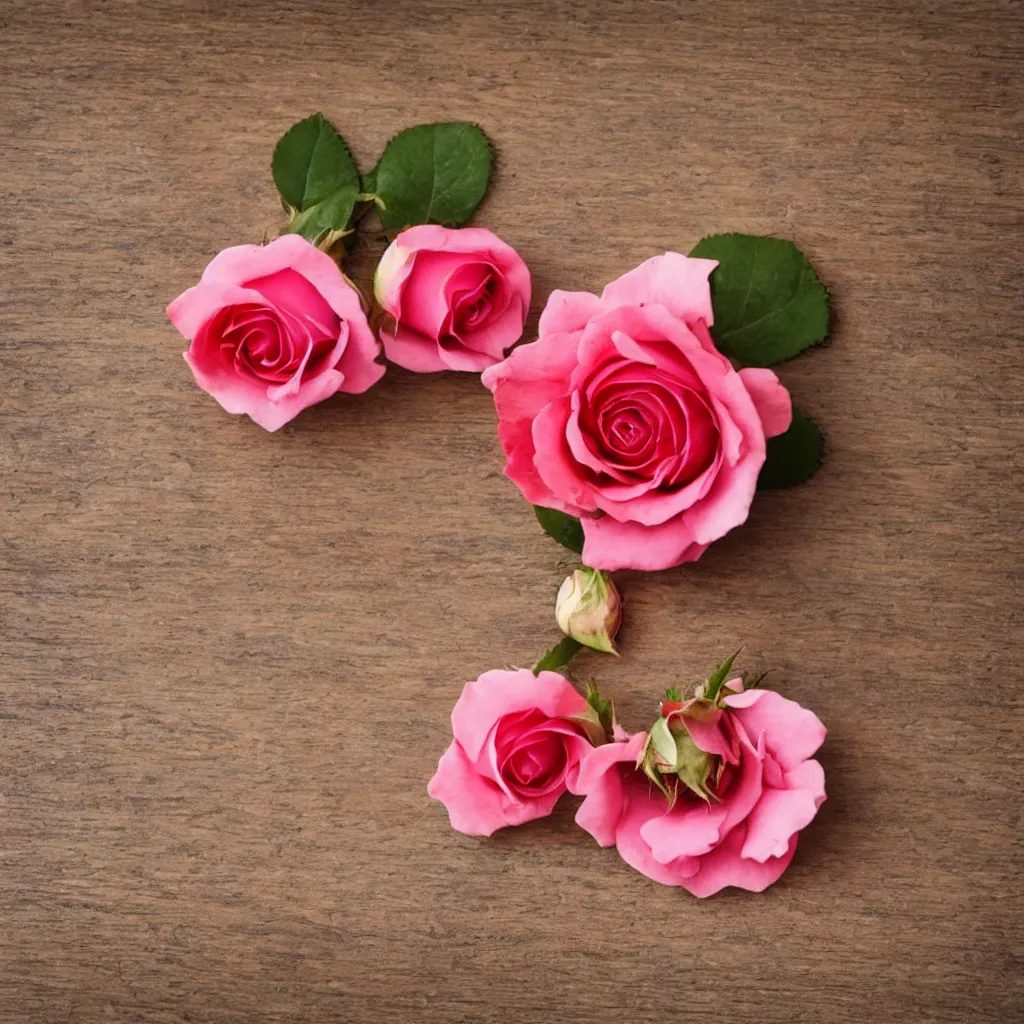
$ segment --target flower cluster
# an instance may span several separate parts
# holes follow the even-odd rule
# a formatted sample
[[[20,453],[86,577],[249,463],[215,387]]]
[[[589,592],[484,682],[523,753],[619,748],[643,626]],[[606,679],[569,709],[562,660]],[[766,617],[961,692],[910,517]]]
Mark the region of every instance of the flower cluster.
[[[285,234],[264,245],[243,245],[224,250],[206,267],[200,282],[169,304],[167,315],[191,345],[184,355],[199,385],[231,413],[245,413],[266,430],[277,430],[304,409],[339,393],[361,393],[380,380],[386,370],[378,361],[382,340],[385,353],[392,362],[420,372],[454,369],[479,371],[497,361],[521,335],[530,300],[530,275],[523,261],[509,246],[485,229],[449,229],[425,224],[401,233],[384,253],[375,275],[375,296],[386,319],[377,338],[371,329],[362,295],[342,273],[336,261],[297,234]]]
[[[654,881],[685,888],[701,898],[729,886],[760,892],[779,878],[794,857],[799,832],[810,823],[825,798],[824,772],[813,756],[825,738],[825,727],[811,711],[739,674],[729,677],[731,658],[686,700],[671,692],[661,706],[661,714],[648,731],[629,734],[617,724],[610,706],[592,690],[585,699],[561,673],[494,670],[467,684],[452,714],[453,739],[428,787],[429,794],[446,805],[453,828],[470,835],[488,836],[498,829],[548,815],[565,792],[584,797],[574,820],[602,846],[615,846],[624,861]]]
[[[756,490],[801,484],[818,470],[823,437],[770,368],[825,339],[829,320],[828,295],[801,251],[783,239],[736,234],[706,236],[690,252],[656,255],[596,293],[555,290],[542,308],[536,339],[519,347],[531,305],[531,275],[519,253],[487,229],[466,226],[487,190],[493,157],[486,135],[473,123],[422,124],[395,134],[370,170],[361,172],[342,137],[320,113],[290,127],[274,150],[270,169],[289,221],[273,241],[227,248],[212,260],[197,283],[168,305],[168,317],[190,344],[184,355],[198,385],[228,410],[275,432],[305,409],[338,394],[365,393],[386,373],[382,358],[416,373],[459,371],[477,375],[493,396],[507,477],[521,490],[547,534],[583,558],[558,591],[555,618],[565,636],[529,670],[493,671],[466,685],[452,715],[453,740],[428,788],[447,807],[453,828],[477,836],[547,815],[566,791],[583,798],[575,819],[602,846],[615,845],[624,860],[650,878],[706,896],[730,885],[759,892],[778,878],[793,858],[798,836],[825,798],[823,771],[812,757],[826,734],[815,714],[731,671],[731,657],[688,697],[670,690],[649,730],[628,734],[593,686],[583,697],[560,670],[584,647],[616,656],[623,600],[606,570],[664,570],[700,558],[708,546],[747,520]],[[378,259],[372,283],[360,287],[341,270],[368,214],[376,214]]]

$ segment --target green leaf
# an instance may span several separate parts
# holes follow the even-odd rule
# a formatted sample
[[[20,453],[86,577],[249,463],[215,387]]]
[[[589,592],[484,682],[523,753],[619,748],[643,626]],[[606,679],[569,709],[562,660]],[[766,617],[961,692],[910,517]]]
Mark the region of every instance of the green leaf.
[[[546,533],[565,547],[577,553],[582,553],[584,542],[584,533],[579,520],[560,511],[540,506],[534,506],[534,511],[539,522]]]
[[[377,167],[374,168],[361,177],[361,192],[369,194],[376,194],[377,184]]]
[[[665,691],[665,700],[673,702],[682,702],[682,695],[680,691],[677,687],[668,687]]]
[[[734,662],[742,648],[734,653],[719,665],[706,681],[703,696],[707,701],[715,701],[723,684],[725,683]]]
[[[478,126],[468,123],[424,124],[401,132],[389,142],[377,165],[373,191],[384,203],[379,215],[385,230],[392,231],[419,224],[434,223],[449,226],[461,226],[467,222],[486,193],[491,170],[492,158],[489,142]]]
[[[720,261],[710,280],[715,323],[710,332],[721,352],[746,366],[765,367],[789,359],[826,338],[829,322],[828,294],[807,259],[792,242],[772,237],[740,234],[724,234],[706,237],[696,245],[689,255]]]
[[[533,669],[534,674],[538,674],[542,671],[554,671],[567,665],[576,654],[581,650],[583,645],[570,637],[567,637],[547,651],[536,664]]]
[[[758,477],[757,486],[760,490],[790,487],[805,482],[818,470],[822,461],[824,446],[822,433],[815,423],[799,409],[794,406],[791,427],[784,433],[767,441],[766,459]]]
[[[328,233],[344,231],[348,224],[360,189],[359,173],[346,145],[330,123],[319,112],[292,126],[275,147],[271,164],[273,177],[281,196],[294,213],[287,229],[315,243]]]

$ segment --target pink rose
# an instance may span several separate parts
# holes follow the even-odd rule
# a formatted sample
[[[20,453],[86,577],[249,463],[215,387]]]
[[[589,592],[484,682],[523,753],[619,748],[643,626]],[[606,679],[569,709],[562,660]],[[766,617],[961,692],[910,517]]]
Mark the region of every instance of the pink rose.
[[[585,700],[562,675],[546,670],[537,675],[526,669],[515,671],[492,670],[466,685],[452,713],[453,742],[441,758],[427,793],[447,806],[452,827],[469,835],[488,836],[501,827],[520,824],[549,814],[576,774],[582,757],[591,750],[586,721],[590,708]]]
[[[645,733],[591,750],[570,785],[571,792],[586,796],[575,820],[603,846],[615,845],[624,860],[643,874],[665,884],[682,886],[698,897],[708,896],[729,885],[760,892],[779,878],[794,856],[799,831],[813,819],[825,796],[823,767],[810,758],[825,739],[825,728],[813,713],[774,692],[756,689],[725,696],[725,707],[706,721],[680,716],[696,747],[712,757],[708,802],[680,786],[674,807],[637,766],[648,739]],[[743,685],[736,679],[729,688]]]
[[[191,344],[185,356],[199,386],[213,396],[228,413],[245,413],[266,430],[275,431],[304,409],[339,392],[363,393],[381,378],[385,368],[375,361],[380,349],[370,329],[359,296],[330,257],[296,234],[286,234],[263,246],[245,245],[225,249],[204,270],[200,283],[176,298],[166,310],[173,324]]]
[[[788,430],[792,414],[790,396],[768,369],[735,369],[716,349],[707,330],[713,319],[708,278],[717,262],[670,253],[651,259],[605,288],[600,298],[588,293],[553,292],[540,318],[538,341],[515,349],[505,361],[483,372],[483,381],[494,394],[499,420],[499,436],[507,457],[505,472],[530,502],[581,517],[585,535],[584,562],[596,568],[659,570],[699,558],[709,544],[746,520],[766,451],[765,439]]]
[[[502,359],[505,351],[521,337],[530,302],[531,284],[529,271],[517,252],[488,230],[476,228],[448,229],[429,224],[413,227],[400,233],[385,252],[375,273],[374,289],[377,302],[395,321],[393,329],[379,332],[388,360],[416,372],[454,370],[478,372]]]

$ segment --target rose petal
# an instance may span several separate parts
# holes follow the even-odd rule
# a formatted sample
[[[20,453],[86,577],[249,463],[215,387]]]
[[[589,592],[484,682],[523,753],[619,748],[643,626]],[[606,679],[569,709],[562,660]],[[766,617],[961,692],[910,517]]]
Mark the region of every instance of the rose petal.
[[[813,712],[771,690],[753,689],[739,694],[733,694],[724,698],[724,703],[733,711],[753,742],[763,733],[768,749],[786,773],[816,753],[826,737],[826,729]]]
[[[619,765],[625,764],[633,768],[646,742],[647,734],[642,732],[594,748],[581,760],[576,778],[568,780],[568,788],[572,793],[586,797],[576,813],[576,823],[591,835],[603,847],[614,844],[618,826],[624,807],[624,792]]]
[[[741,852],[741,856],[763,862],[770,858],[785,856],[792,838],[812,821],[825,797],[824,771],[817,760],[807,760],[785,774],[785,789],[766,789],[747,821],[747,836]]]
[[[280,309],[314,322],[322,334],[334,338],[337,334],[338,316],[318,291],[306,278],[289,266],[272,274],[245,282],[244,287],[260,292],[272,304]]]
[[[381,328],[380,337],[386,358],[390,361],[414,372],[424,373],[444,371],[450,369],[448,363],[443,359],[436,341],[421,334],[404,324],[398,323],[392,332]]]
[[[760,892],[779,879],[791,861],[796,848],[796,836],[791,842],[785,854],[762,863],[742,856],[741,852],[746,836],[746,825],[741,825],[732,830],[722,843],[709,853],[700,859],[698,871],[683,882],[689,892],[698,897],[707,897],[730,885],[750,891]]]
[[[625,306],[657,303],[666,307],[676,318],[687,321],[702,318],[709,324],[714,323],[710,292],[709,276],[718,264],[715,260],[688,257],[672,251],[652,258],[605,287],[600,300],[606,306]]]
[[[686,885],[685,879],[699,869],[700,859],[683,856],[663,864],[653,856],[650,846],[643,837],[643,829],[651,821],[663,816],[667,808],[665,797],[655,789],[652,793],[649,782],[641,775],[642,782],[637,778],[628,789],[625,810],[621,817],[616,834],[616,847],[623,860],[638,871],[655,881],[672,886]]]
[[[477,761],[489,732],[502,716],[535,708],[549,718],[569,718],[586,712],[587,702],[561,674],[545,671],[537,675],[525,668],[517,671],[496,670],[484,673],[477,680],[467,683],[452,713],[453,734],[460,743],[471,761]]]
[[[359,295],[345,279],[333,259],[297,234],[284,234],[263,246],[247,245],[225,249],[214,258],[204,271],[201,282],[234,285],[269,276],[281,270],[290,268],[307,279],[339,317],[350,321],[364,316]]]
[[[574,459],[566,437],[566,425],[572,410],[569,399],[560,399],[547,406],[537,415],[532,424],[532,437],[535,454],[534,463],[538,474],[545,485],[563,502],[583,510],[592,510],[596,508],[593,489],[585,476],[589,471]]]
[[[588,321],[602,309],[601,300],[595,295],[585,292],[573,292],[554,290],[550,295],[540,317],[538,331],[541,338],[553,334],[574,334],[583,330]]]
[[[585,517],[581,519],[585,537],[585,542],[582,557],[585,565],[606,570],[629,569],[656,571],[698,559],[707,546],[696,543],[682,518],[678,517],[658,526],[644,526],[639,524],[619,522],[608,515],[597,518]]]
[[[789,429],[792,421],[792,401],[788,390],[782,385],[774,372],[765,368],[743,368],[738,371],[760,418],[766,438],[781,435]]]
[[[510,823],[502,806],[508,799],[495,784],[480,775],[469,760],[458,742],[453,742],[439,761],[437,770],[427,786],[428,795],[446,805],[452,828],[469,835],[487,836]]]

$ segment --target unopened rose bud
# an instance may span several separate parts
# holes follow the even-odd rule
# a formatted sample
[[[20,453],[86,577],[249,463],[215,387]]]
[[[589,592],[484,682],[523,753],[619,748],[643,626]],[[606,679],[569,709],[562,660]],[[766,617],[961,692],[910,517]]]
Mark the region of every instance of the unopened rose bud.
[[[574,571],[561,585],[556,600],[556,618],[559,626],[565,634],[585,646],[603,652],[617,654],[613,642],[621,621],[621,599],[613,583],[599,570],[584,567]]]

